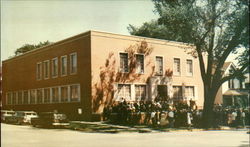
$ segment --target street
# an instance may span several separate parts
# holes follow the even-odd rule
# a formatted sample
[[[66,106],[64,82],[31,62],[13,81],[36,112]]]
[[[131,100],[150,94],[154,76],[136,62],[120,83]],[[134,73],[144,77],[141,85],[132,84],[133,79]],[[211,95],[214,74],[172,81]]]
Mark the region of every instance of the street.
[[[83,133],[83,132],[64,129],[48,129],[36,128],[29,126],[22,126],[6,124],[1,123],[1,146],[4,147],[72,147],[115,147],[179,147],[243,147],[249,147],[249,134],[246,134],[247,130],[240,130],[208,131],[196,131],[192,132],[188,131],[176,132],[170,132],[136,133],[120,133],[116,134],[102,133]]]

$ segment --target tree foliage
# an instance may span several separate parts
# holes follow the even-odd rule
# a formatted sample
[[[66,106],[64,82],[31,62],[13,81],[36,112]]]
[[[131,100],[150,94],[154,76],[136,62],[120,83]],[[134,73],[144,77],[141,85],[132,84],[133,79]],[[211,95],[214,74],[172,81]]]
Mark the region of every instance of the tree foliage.
[[[222,83],[232,78],[242,76],[242,71],[249,66],[249,0],[233,0],[235,1],[227,0],[153,0],[155,7],[155,12],[159,14],[159,19],[144,23],[141,27],[136,27],[131,25],[127,28],[132,35],[136,35],[164,39],[189,43],[195,46],[194,51],[199,60],[201,74],[204,85],[204,123],[207,127],[211,126],[213,105],[215,98],[217,92]],[[238,59],[240,68],[232,74],[227,76],[223,76],[223,70],[221,70],[228,56],[233,53],[237,53],[239,48],[244,48],[243,54],[236,59]],[[205,58],[207,60],[207,64],[203,63]]]
[[[23,54],[27,52],[41,47],[46,46],[52,43],[53,42],[45,41],[44,42],[40,42],[40,43],[36,45],[30,44],[26,44],[21,47],[17,49],[16,48],[15,55],[16,56]]]

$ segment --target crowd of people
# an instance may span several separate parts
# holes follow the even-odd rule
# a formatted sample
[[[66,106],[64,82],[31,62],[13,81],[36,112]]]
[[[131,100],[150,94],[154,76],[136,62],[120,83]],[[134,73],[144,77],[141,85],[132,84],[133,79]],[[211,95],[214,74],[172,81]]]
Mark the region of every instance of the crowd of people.
[[[196,105],[191,101],[189,105],[184,101],[180,101],[172,105],[169,104],[165,101],[149,101],[131,102],[127,102],[124,98],[123,100],[108,106],[104,107],[103,114],[103,120],[118,124],[133,125],[140,124],[158,126],[167,126],[172,128],[177,127],[197,127],[197,128],[201,127],[202,110],[198,110]],[[238,109],[226,109],[222,107],[214,106],[214,127],[221,126],[228,126],[233,127],[249,125],[249,117],[248,119],[249,112],[248,110]]]

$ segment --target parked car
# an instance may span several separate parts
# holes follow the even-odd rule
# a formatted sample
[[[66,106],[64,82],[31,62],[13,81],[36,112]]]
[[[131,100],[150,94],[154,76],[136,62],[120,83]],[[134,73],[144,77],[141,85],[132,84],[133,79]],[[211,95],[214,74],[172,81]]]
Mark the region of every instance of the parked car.
[[[1,122],[10,123],[16,122],[15,121],[14,116],[15,112],[16,111],[10,110],[1,110]]]
[[[32,111],[16,111],[15,115],[14,116],[15,122],[18,124],[31,124],[31,118],[37,118],[38,116],[36,112]]]
[[[61,127],[69,125],[69,122],[65,114],[50,112],[43,112],[37,115],[39,116],[36,118],[31,118],[31,125],[35,127],[37,126],[46,127]]]

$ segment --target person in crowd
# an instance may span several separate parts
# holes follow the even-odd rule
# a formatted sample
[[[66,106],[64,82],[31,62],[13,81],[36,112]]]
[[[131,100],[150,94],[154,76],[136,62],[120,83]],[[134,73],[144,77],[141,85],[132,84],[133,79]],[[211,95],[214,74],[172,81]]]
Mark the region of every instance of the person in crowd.
[[[186,112],[187,120],[187,124],[189,128],[192,126],[192,121],[193,119],[191,110],[189,110]]]
[[[174,112],[172,108],[170,106],[168,113],[168,115],[169,127],[172,128],[174,127]]]

